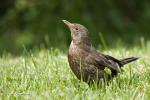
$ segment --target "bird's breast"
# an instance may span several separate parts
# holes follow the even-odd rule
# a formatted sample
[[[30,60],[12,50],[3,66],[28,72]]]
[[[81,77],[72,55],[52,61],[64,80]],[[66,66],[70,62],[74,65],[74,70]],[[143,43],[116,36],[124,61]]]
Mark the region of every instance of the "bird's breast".
[[[80,71],[80,67],[82,66],[83,67],[86,67],[81,65],[85,65],[84,64],[84,60],[87,55],[87,52],[86,52],[82,49],[78,47],[75,45],[70,45],[70,47],[68,53],[68,58],[69,64],[71,68],[74,73],[78,78],[79,80],[81,76],[80,73],[81,75]]]
[[[83,61],[86,56],[87,56],[87,52],[81,49],[76,46],[70,46],[68,54],[68,58],[69,58],[74,61],[76,62]]]

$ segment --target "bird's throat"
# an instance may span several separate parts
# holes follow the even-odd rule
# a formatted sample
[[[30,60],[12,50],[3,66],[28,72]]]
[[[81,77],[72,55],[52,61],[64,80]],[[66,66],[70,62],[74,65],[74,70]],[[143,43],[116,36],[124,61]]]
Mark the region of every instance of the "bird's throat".
[[[73,41],[73,39],[70,46],[74,46],[81,49],[88,50],[92,45],[90,41]]]

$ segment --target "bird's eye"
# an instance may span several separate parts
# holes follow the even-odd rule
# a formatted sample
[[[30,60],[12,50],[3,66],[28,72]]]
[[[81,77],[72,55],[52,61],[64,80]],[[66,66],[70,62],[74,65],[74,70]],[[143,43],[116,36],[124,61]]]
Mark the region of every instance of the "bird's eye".
[[[75,30],[78,30],[78,28],[75,28]]]

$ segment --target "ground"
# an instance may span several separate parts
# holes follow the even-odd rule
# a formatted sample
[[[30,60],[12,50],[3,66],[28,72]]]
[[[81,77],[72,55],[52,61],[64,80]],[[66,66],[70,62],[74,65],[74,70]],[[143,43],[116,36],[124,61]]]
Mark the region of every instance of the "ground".
[[[121,48],[110,49],[102,51],[103,53],[111,55],[118,58],[122,58],[132,56],[137,56],[141,58],[139,60],[129,64],[124,67],[125,72],[121,74],[110,82],[106,83],[102,83],[99,86],[95,85],[90,86],[82,81],[79,81],[71,71],[67,59],[67,53],[63,53],[59,50],[55,49],[46,50],[42,50],[39,52],[31,52],[25,51],[22,55],[18,56],[12,56],[11,54],[5,53],[0,57],[0,97],[3,99],[32,99],[30,100],[39,99],[64,100],[64,99],[73,100],[108,100],[112,99],[117,100],[150,100],[150,62],[149,64],[150,58],[150,46],[146,46],[144,47],[134,47],[129,49],[120,47]],[[101,51],[99,48],[98,51]]]

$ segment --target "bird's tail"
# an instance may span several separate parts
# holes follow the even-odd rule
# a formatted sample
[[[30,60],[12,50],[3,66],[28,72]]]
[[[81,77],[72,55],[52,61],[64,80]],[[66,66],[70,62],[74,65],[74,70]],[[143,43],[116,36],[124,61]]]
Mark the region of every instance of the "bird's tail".
[[[128,57],[130,58],[125,58],[120,60],[120,62],[122,65],[122,66],[129,63],[134,61],[140,58],[136,57]]]

